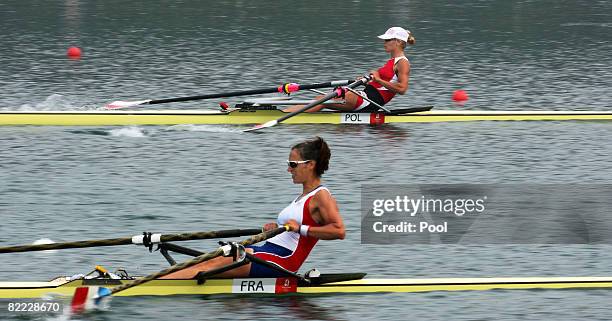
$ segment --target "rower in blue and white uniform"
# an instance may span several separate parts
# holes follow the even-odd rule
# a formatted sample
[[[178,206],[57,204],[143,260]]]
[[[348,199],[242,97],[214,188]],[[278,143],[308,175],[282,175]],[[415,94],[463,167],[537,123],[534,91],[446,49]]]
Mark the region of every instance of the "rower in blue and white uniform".
[[[288,270],[295,272],[298,270],[318,241],[318,238],[308,235],[310,229],[320,227],[319,223],[313,219],[310,210],[310,204],[314,196],[320,192],[330,194],[328,188],[318,185],[313,190],[299,196],[279,214],[277,222],[266,225],[265,229],[272,229],[287,224],[292,224],[299,227],[299,233],[283,233],[267,240],[267,242],[260,246],[253,245],[246,248],[253,248],[254,255],[267,261],[272,262]],[[254,264],[251,268],[250,272],[250,276],[266,276],[273,277],[278,275],[276,271],[258,264]]]
[[[277,265],[290,271],[297,272],[308,256],[311,251],[320,239],[326,240],[345,239],[345,227],[336,202],[328,189],[322,185],[321,177],[328,168],[331,152],[326,142],[320,136],[314,139],[305,141],[293,146],[289,155],[287,171],[291,174],[293,183],[302,185],[302,193],[280,212],[275,222],[264,225],[264,230],[271,230],[283,225],[288,225],[290,230],[269,239],[264,244],[247,246],[245,250],[257,257]],[[219,277],[233,278],[238,277],[278,277],[285,276],[279,271],[251,261],[247,264],[220,274]],[[215,269],[232,263],[232,257],[219,257],[168,275],[163,278],[182,279],[194,278],[199,272]]]

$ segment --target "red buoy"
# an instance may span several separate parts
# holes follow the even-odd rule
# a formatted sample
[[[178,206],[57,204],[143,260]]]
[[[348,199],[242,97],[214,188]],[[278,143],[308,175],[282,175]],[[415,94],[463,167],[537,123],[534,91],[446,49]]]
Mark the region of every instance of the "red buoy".
[[[469,98],[467,92],[463,90],[456,90],[453,92],[452,99],[455,101],[467,101]]]
[[[67,55],[69,58],[76,59],[77,59],[81,57],[82,53],[81,49],[78,47],[73,46],[67,49]]]

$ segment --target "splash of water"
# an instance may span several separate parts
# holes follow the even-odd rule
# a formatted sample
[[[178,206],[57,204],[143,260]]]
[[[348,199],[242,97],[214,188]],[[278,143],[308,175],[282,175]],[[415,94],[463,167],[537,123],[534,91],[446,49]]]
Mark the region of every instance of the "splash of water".
[[[132,137],[136,138],[147,137],[147,135],[143,128],[136,127],[124,127],[120,128],[114,129],[109,130],[109,132],[110,136],[117,137]]]

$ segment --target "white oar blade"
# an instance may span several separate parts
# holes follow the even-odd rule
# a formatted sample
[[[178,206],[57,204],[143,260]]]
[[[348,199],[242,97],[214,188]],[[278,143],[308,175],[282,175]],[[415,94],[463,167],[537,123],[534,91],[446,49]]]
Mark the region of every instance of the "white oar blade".
[[[71,302],[71,308],[72,312],[77,313],[99,308],[101,307],[104,299],[106,298],[110,298],[111,292],[108,288],[102,287],[78,287],[76,290]]]
[[[110,103],[105,106],[106,109],[114,109],[127,108],[136,106],[144,104],[146,104],[152,100],[143,100],[141,101],[115,101]]]
[[[272,120],[262,124],[260,124],[248,129],[243,130],[243,132],[249,132],[254,131],[265,128],[271,127],[276,125],[277,123],[278,125],[278,120]]]

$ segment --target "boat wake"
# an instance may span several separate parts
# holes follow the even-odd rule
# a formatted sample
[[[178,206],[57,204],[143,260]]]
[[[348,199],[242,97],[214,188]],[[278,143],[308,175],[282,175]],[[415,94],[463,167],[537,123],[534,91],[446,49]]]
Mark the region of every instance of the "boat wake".
[[[130,127],[126,127],[111,129],[85,129],[69,130],[68,132],[75,134],[94,135],[102,136],[123,137],[132,137],[137,138],[148,137],[152,136],[152,131],[145,130],[138,127],[132,126]]]
[[[47,97],[46,97],[44,101],[35,103],[34,104],[28,103],[23,104],[19,106],[16,110],[21,111],[38,111],[61,110],[88,110],[93,108],[91,107],[80,105],[66,96],[59,94],[53,94]],[[10,110],[12,109],[6,108],[2,110]]]
[[[142,128],[138,127],[121,127],[123,128],[112,129],[108,131],[108,135],[115,137],[129,137],[138,138],[147,137],[149,136],[147,132]]]
[[[128,126],[124,127],[108,129],[104,128],[86,129],[81,129],[69,130],[69,132],[76,134],[96,135],[118,137],[145,138],[154,136],[159,130],[148,128],[144,128],[136,126]],[[163,130],[167,132],[201,132],[224,133],[240,133],[242,132],[241,128],[222,125],[172,125]]]
[[[33,242],[32,245],[52,244],[56,243],[52,240],[47,238],[42,238]],[[56,250],[47,250],[46,253],[55,253],[58,251]]]
[[[218,125],[201,125],[183,124],[180,125],[175,125],[167,127],[165,131],[182,131],[205,132],[229,133],[241,133],[242,129],[234,126]]]

